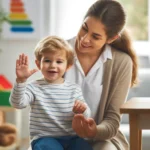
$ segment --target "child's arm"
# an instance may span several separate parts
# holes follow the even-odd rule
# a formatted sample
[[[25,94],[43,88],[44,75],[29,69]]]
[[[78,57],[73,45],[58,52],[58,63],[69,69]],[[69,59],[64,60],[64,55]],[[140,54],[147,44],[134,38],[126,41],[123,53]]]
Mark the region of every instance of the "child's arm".
[[[81,88],[78,87],[76,90],[76,95],[75,93],[76,97],[76,100],[73,107],[73,112],[75,113],[79,113],[83,114],[86,118],[91,117],[91,111],[89,107],[85,101],[82,94]]]
[[[25,55],[23,54],[19,56],[19,59],[17,59],[16,64],[16,82],[11,92],[11,94],[9,100],[12,106],[19,109],[24,108],[29,105],[32,101],[34,96],[33,95],[31,91],[32,91],[32,87],[26,85],[26,81],[31,75],[37,71],[36,69],[30,70],[29,71],[29,66],[28,57]]]
[[[76,100],[74,104],[73,111],[74,113],[79,114],[83,114],[86,118],[91,117],[91,111],[89,107],[85,102],[80,100]]]
[[[24,108],[31,104],[34,100],[34,96],[32,90],[33,87],[26,83],[17,83],[17,81],[14,85],[12,91],[11,89],[11,93],[9,99],[10,104],[15,108],[20,109]]]

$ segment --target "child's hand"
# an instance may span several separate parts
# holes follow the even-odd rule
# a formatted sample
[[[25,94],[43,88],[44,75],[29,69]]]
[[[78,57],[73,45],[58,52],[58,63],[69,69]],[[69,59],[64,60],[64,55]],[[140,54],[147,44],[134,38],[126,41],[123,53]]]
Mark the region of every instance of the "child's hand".
[[[37,71],[37,69],[30,70],[29,67],[28,56],[24,55],[26,54],[21,54],[20,56],[19,54],[19,59],[16,60],[16,72],[17,80],[16,78],[17,82],[25,82],[31,75]]]
[[[85,103],[81,101],[77,100],[76,100],[74,104],[73,111],[75,113],[84,113],[84,111],[85,111],[87,107]]]

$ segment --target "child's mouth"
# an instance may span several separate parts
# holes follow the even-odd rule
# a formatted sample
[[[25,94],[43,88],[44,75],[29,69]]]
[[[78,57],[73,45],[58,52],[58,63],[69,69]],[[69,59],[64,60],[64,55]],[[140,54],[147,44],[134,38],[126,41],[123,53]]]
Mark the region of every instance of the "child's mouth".
[[[47,71],[50,73],[58,73],[55,71]]]

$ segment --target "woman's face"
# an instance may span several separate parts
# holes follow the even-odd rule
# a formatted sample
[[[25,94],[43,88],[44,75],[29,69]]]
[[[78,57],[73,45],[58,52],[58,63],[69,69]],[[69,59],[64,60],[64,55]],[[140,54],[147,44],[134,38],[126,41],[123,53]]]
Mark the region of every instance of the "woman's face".
[[[78,33],[76,41],[76,51],[82,53],[94,55],[95,54],[99,54],[101,50],[107,41],[107,36],[105,32],[105,28],[103,24],[97,19],[93,17],[87,17],[83,22],[83,23]]]

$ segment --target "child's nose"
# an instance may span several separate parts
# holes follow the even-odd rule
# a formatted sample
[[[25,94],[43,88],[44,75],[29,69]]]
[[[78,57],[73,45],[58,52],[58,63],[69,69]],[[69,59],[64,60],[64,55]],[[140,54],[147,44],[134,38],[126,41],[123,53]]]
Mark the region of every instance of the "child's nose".
[[[56,65],[55,61],[54,63],[53,61],[51,64],[51,67],[55,67]]]

